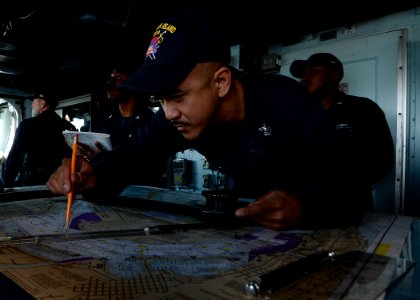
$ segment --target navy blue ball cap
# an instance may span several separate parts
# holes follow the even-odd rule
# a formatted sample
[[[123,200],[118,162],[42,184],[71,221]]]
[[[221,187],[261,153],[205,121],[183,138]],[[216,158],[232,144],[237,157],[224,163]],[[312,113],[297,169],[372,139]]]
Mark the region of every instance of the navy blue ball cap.
[[[127,88],[132,90],[154,94],[162,94],[176,88],[188,75],[197,63],[202,62],[221,62],[229,65],[231,59],[230,50],[230,46],[219,27],[215,23],[214,17],[202,10],[196,9],[186,9],[172,17],[165,18],[157,27],[153,34],[149,47],[147,49],[143,65],[123,83],[118,86],[123,89]]]
[[[32,100],[36,99],[40,99],[47,100],[47,98],[48,98],[46,93],[42,91],[32,91],[31,94],[30,99]]]
[[[53,97],[51,97],[51,94],[43,90],[35,90],[31,92],[30,100],[39,99],[41,99],[47,102],[50,106],[54,107],[58,104],[57,100]]]
[[[31,96],[31,100],[40,99],[46,99],[45,93],[37,91],[33,92]]]
[[[324,66],[329,68],[333,70],[338,70],[343,77],[343,67],[341,61],[335,56],[329,53],[316,53],[312,55],[306,60],[296,60],[291,64],[290,68],[290,72],[294,77],[299,78],[303,78],[304,72],[306,68],[311,68],[315,67]]]

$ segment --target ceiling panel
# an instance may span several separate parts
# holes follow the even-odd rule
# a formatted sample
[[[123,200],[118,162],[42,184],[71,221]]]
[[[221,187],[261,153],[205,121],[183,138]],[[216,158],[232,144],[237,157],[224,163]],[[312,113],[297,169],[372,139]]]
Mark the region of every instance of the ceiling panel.
[[[137,65],[141,64],[144,51],[148,44],[153,30],[161,16],[169,14],[186,7],[179,2],[175,5],[162,5],[158,8],[146,7],[142,1],[132,0],[107,1],[101,0],[64,0],[60,1],[24,0],[14,0],[0,6],[0,92],[2,87],[19,90],[28,90],[36,79],[41,78],[47,80],[56,91],[57,97],[62,98],[76,96],[96,88],[100,85],[112,61],[124,58]],[[226,26],[232,44],[242,44],[247,46],[251,53],[264,52],[267,46],[273,43],[293,44],[308,33],[320,31],[354,23],[418,6],[420,1],[395,1],[387,6],[365,7],[365,3],[349,2],[347,6],[315,3],[305,4],[301,2],[293,1],[288,4],[282,1],[277,4],[252,5],[228,8],[209,7],[215,17]]]

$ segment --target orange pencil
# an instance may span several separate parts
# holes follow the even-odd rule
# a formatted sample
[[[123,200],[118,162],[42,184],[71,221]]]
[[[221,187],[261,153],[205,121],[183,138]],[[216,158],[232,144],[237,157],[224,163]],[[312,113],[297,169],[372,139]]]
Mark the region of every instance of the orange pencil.
[[[74,194],[73,187],[72,189],[68,194],[67,204],[66,217],[66,223],[65,228],[68,229],[69,227],[71,216],[72,203],[74,198]],[[75,133],[74,138],[72,150],[71,165],[71,175],[75,172],[76,166],[76,159],[78,140],[78,135],[76,134]]]

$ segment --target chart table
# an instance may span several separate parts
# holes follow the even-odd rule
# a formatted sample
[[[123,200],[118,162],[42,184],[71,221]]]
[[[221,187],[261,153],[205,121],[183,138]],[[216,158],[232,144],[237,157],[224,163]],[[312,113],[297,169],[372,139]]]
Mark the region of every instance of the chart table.
[[[192,213],[184,214],[177,210],[156,209],[172,201],[186,207],[202,207],[204,198],[199,194],[136,186],[126,190],[121,199],[121,204],[135,200],[144,205],[117,205],[113,202],[100,204],[86,201],[78,195],[73,204],[71,221],[69,231],[64,231],[66,208],[66,197],[51,197],[0,203],[0,270],[5,280],[9,280],[31,297],[38,299],[286,299],[308,298],[317,299],[374,299],[385,296],[394,290],[390,289],[415,268],[408,241],[413,227],[413,218],[382,214],[367,214],[358,226],[328,229],[275,231],[251,224],[237,225],[221,228],[212,223],[207,226],[196,226],[154,233],[147,230],[154,227],[182,224],[202,224]],[[279,284],[274,290],[264,291],[254,297],[245,293],[245,284],[262,275],[322,250],[334,251],[336,259],[286,285]]]

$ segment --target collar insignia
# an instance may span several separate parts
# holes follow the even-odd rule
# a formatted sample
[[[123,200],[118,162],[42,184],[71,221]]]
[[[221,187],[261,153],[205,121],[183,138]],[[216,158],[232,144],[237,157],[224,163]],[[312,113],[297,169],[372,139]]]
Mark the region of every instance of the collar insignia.
[[[265,136],[270,136],[272,131],[273,130],[269,127],[265,125],[267,124],[263,123],[263,126],[259,127],[258,130]]]

